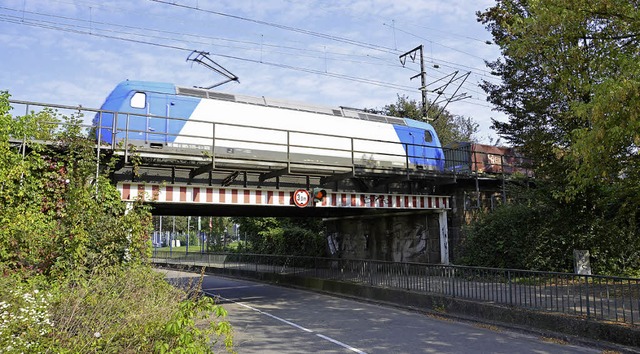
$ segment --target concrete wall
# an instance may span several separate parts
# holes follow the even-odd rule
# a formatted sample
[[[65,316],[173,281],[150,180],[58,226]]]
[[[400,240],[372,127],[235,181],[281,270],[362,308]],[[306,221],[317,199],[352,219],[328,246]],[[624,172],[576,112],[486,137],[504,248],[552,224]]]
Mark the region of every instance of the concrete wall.
[[[329,219],[325,221],[328,232],[328,242],[331,253],[342,258],[370,259],[387,261],[408,262],[440,263],[440,237],[438,213],[415,213],[397,215],[391,214],[353,218],[343,218]]]
[[[329,219],[325,221],[328,229],[328,243],[331,254],[343,258],[370,259],[376,260],[408,262],[441,263],[440,235],[438,213],[432,211],[424,212],[393,214]],[[480,214],[489,212],[503,203],[503,185],[500,179],[468,179],[441,186],[434,190],[437,195],[450,195],[451,209],[447,210],[448,250],[449,261],[454,264],[461,257],[464,238],[463,228]]]

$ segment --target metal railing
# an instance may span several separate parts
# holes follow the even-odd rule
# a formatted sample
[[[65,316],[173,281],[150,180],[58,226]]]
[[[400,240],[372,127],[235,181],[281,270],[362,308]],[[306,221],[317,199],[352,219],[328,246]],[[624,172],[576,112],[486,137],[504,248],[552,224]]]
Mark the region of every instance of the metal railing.
[[[240,270],[334,280],[384,288],[400,289],[427,294],[437,294],[450,297],[512,306],[533,310],[559,313],[591,319],[636,325],[640,325],[640,279],[620,277],[491,268],[361,260],[291,256],[221,253],[193,253],[162,251],[154,251],[153,262],[158,263],[213,267],[232,270]]]
[[[85,135],[96,140],[101,150],[111,150],[122,154],[127,158],[145,149],[154,153],[183,158],[190,157],[202,161],[209,160],[215,164],[217,158],[231,158],[245,160],[249,163],[257,161],[288,165],[292,163],[302,163],[307,166],[334,166],[408,170],[433,165],[444,163],[444,168],[440,171],[436,168],[433,172],[461,175],[472,175],[480,173],[501,174],[512,174],[517,173],[531,176],[530,161],[524,159],[512,149],[496,148],[475,144],[463,143],[443,148],[443,158],[430,156],[427,151],[439,147],[426,144],[348,137],[338,134],[323,134],[288,129],[260,128],[240,124],[224,123],[215,123],[207,121],[136,113],[127,113],[82,107],[14,100],[10,100],[14,112],[28,114],[51,108],[58,116],[73,116],[85,119],[80,127]],[[178,135],[170,132],[169,126],[182,125],[187,121],[198,127],[188,134],[180,134],[180,138],[187,138],[196,143],[171,143]],[[254,150],[264,149],[269,154],[255,155],[250,154],[226,153],[234,150],[232,146],[237,146],[239,151],[248,146]],[[61,130],[66,123],[61,121],[53,121],[47,124],[57,127],[51,131]],[[15,138],[20,141],[35,140],[21,136]],[[380,161],[387,161],[387,165],[379,165]]]

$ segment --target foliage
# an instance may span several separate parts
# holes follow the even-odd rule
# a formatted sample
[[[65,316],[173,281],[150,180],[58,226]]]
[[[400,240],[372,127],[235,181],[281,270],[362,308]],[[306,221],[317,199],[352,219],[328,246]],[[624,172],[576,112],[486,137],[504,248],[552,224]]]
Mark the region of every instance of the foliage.
[[[156,215],[152,217],[153,231],[162,231],[162,243],[165,247],[169,247],[167,240],[169,234],[173,239],[180,240],[181,245],[187,245],[199,247],[201,246],[200,232],[204,234],[210,242],[206,245],[211,251],[218,244],[210,241],[215,240],[219,240],[224,232],[223,228],[219,234],[212,234],[213,229],[208,226],[210,218],[206,217],[176,216],[164,216]],[[154,245],[159,247],[162,245]]]
[[[603,270],[614,273],[627,273],[639,270],[638,263],[629,260],[640,253],[638,242],[640,198],[640,156],[638,149],[640,142],[640,71],[637,64],[640,58],[640,18],[636,2],[593,0],[563,1],[559,0],[498,0],[494,6],[478,14],[478,18],[493,35],[495,43],[501,48],[503,57],[488,64],[501,83],[485,81],[482,85],[492,103],[509,117],[507,122],[494,121],[493,128],[534,161],[536,178],[548,184],[544,188],[549,195],[536,194],[537,204],[546,203],[549,215],[564,215],[573,223],[576,219],[585,224],[574,227],[582,232],[582,247],[589,248]],[[562,233],[562,225],[549,225],[558,228],[554,235],[568,244],[574,244],[570,236]]]
[[[231,327],[228,322],[210,322],[208,327],[203,330],[199,329],[196,325],[196,319],[209,319],[211,313],[218,318],[223,318],[228,314],[220,305],[216,305],[213,299],[209,297],[204,296],[196,299],[188,299],[180,303],[179,311],[175,313],[171,320],[165,325],[163,334],[169,337],[168,341],[160,342],[156,342],[155,349],[161,353],[171,353],[176,345],[182,352],[193,353],[212,353],[211,346],[208,339],[214,335],[218,337],[224,336],[225,345],[228,349],[232,346]]]
[[[501,84],[485,82],[483,86],[490,96],[489,100],[510,117],[508,122],[494,122],[494,126],[500,134],[516,145],[521,146],[526,154],[538,162],[538,175],[569,183],[569,188],[555,193],[569,199],[601,183],[618,183],[630,186],[637,185],[639,156],[637,148],[640,141],[640,85],[638,63],[640,52],[639,32],[640,22],[636,5],[631,2],[614,2],[607,0],[586,1],[537,0],[533,1],[501,0],[493,7],[477,15],[493,35],[496,43],[502,48],[504,59],[488,64],[502,80]]]
[[[324,228],[321,219],[307,218],[277,218],[273,217],[259,218],[249,218],[244,217],[233,220],[238,223],[249,244],[250,251],[254,253],[285,255],[316,256],[324,256],[326,251],[326,242]]]
[[[430,104],[427,112],[427,116],[435,120],[430,122],[434,127],[440,140],[441,144],[446,145],[451,142],[468,141],[473,141],[476,139],[475,135],[477,134],[479,126],[472,118],[462,116],[454,115],[444,109],[438,117],[438,114],[442,109],[436,105]],[[367,109],[369,111],[380,114],[405,118],[409,118],[420,121],[426,121],[422,114],[421,105],[415,100],[409,99],[408,97],[398,95],[397,102],[387,105],[381,109]]]
[[[640,267],[640,240],[636,236],[638,227],[634,219],[623,220],[616,217],[618,204],[612,202],[608,209],[600,209],[584,200],[577,202],[568,202],[553,197],[551,191],[556,187],[539,181],[537,188],[512,191],[513,200],[490,213],[480,215],[478,219],[464,230],[466,238],[462,246],[462,263],[468,265],[492,267],[552,271],[573,272],[573,250],[590,250],[592,270],[598,274],[627,275],[637,275],[637,271]],[[609,191],[592,191],[606,195]]]
[[[51,299],[51,293],[38,290],[34,281],[27,283],[16,283],[7,278],[0,278],[0,347],[4,348],[2,352],[11,353],[38,352],[45,352],[49,347],[41,338],[50,335],[55,328],[49,312],[49,306]]]
[[[223,217],[215,217],[209,219],[209,224],[208,228],[210,236],[207,239],[207,250],[212,251],[222,251],[226,246],[226,240],[227,236],[232,234],[233,224],[231,218]]]
[[[111,267],[104,269],[95,269],[89,276],[84,272],[71,274],[50,286],[43,283],[38,287],[29,283],[14,288],[14,279],[0,277],[3,313],[0,317],[0,342],[8,353],[34,352],[91,353],[105,352],[124,353],[151,352],[211,353],[210,337],[223,338],[228,348],[232,346],[231,327],[224,319],[226,312],[210,298],[200,296],[196,287],[188,284],[186,292],[168,284],[161,273],[153,271],[149,267],[137,265],[130,267]],[[202,323],[206,318],[206,327]]]
[[[72,269],[111,265],[132,261],[141,262],[149,257],[148,239],[149,211],[141,204],[132,205],[128,213],[117,192],[104,173],[96,177],[93,143],[81,135],[80,123],[81,115],[59,117],[53,110],[45,110],[14,119],[5,112],[0,117],[6,124],[0,137],[0,232],[0,269],[5,273],[16,271],[47,274],[57,273],[62,274]],[[8,142],[15,137],[35,140],[24,140],[19,151],[13,150]],[[44,149],[37,140],[55,140],[58,144],[58,149]],[[8,95],[4,94],[1,107],[8,109]]]
[[[98,173],[93,140],[84,136],[80,125],[81,115],[59,116],[56,111],[46,110],[15,118],[11,116],[7,93],[0,93],[0,347],[8,353],[39,352],[83,353],[90,352],[206,352],[211,350],[211,336],[225,338],[225,344],[231,345],[231,329],[228,323],[215,320],[227,314],[213,300],[176,290],[146,264],[151,252],[149,238],[151,219],[149,209],[141,203],[125,204],[107,177],[115,161],[101,161]],[[212,325],[204,329],[197,320],[212,315]],[[48,146],[41,145],[41,141],[49,142]]]

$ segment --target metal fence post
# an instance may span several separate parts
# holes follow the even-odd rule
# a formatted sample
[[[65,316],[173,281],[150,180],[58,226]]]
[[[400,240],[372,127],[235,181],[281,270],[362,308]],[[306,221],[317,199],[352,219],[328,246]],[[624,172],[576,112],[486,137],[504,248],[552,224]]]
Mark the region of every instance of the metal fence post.
[[[587,315],[587,318],[590,318],[590,307],[589,288],[589,278],[586,274],[585,276],[585,278],[586,286],[585,284],[586,296]]]
[[[513,306],[513,292],[512,288],[511,271],[509,270],[507,270],[508,286],[509,305]]]

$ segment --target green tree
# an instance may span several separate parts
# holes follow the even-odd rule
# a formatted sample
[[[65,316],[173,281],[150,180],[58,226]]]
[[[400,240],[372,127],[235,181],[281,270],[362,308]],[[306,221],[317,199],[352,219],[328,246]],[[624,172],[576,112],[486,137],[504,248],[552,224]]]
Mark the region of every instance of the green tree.
[[[640,266],[638,255],[640,240],[631,233],[629,228],[610,216],[616,212],[614,204],[608,209],[595,208],[586,200],[568,203],[564,199],[554,198],[552,192],[554,185],[539,180],[535,188],[511,187],[511,201],[490,213],[480,215],[476,221],[465,228],[465,239],[462,246],[462,262],[467,265],[569,272],[573,272],[573,249],[589,249],[591,256],[592,268],[596,273],[621,274],[633,275]]]
[[[471,117],[466,117],[452,114],[445,109],[437,116],[442,109],[436,105],[431,104],[428,109],[427,116],[436,119],[430,122],[434,127],[443,146],[451,142],[466,141],[475,141],[479,126]],[[424,121],[421,109],[421,104],[416,101],[405,96],[398,95],[396,103],[389,104],[380,109],[366,109],[370,112],[396,117],[409,118],[420,121]]]
[[[580,232],[581,238],[573,238],[561,233],[560,225],[555,225],[558,237],[571,246],[592,249],[604,270],[611,272],[633,272],[640,264],[628,260],[640,254],[637,236],[640,232],[640,184],[638,144],[640,140],[640,79],[638,66],[640,50],[640,17],[636,2],[588,0],[565,1],[561,0],[498,0],[494,6],[478,14],[478,18],[492,34],[495,42],[501,49],[503,57],[487,64],[500,79],[500,83],[483,82],[482,86],[489,95],[489,101],[510,117],[507,122],[494,122],[493,126],[502,137],[521,148],[525,155],[533,159],[539,184],[544,182],[546,190],[555,200],[534,196],[540,202],[546,203],[550,211],[571,221],[585,220],[584,224],[576,222],[575,232]]]
[[[9,353],[40,352],[82,353],[87,352],[168,352],[176,353],[211,352],[211,341],[221,337],[228,348],[231,343],[231,328],[227,322],[219,321],[227,313],[210,298],[203,297],[198,288],[188,293],[170,285],[146,263],[150,254],[149,234],[151,221],[149,208],[140,203],[126,205],[107,176],[115,161],[102,161],[103,172],[96,175],[95,140],[82,135],[80,125],[81,115],[61,116],[49,109],[19,117],[11,117],[8,92],[0,92],[0,300],[0,348]]]
[[[13,119],[9,114],[8,93],[0,95],[0,117],[3,127],[0,132],[0,221],[0,267],[4,272],[19,271],[48,274],[54,272],[63,274],[71,270],[118,264],[125,262],[142,262],[149,258],[149,246],[148,229],[150,218],[149,210],[141,204],[132,205],[129,209],[121,202],[119,194],[106,176],[108,169],[96,179],[95,154],[92,141],[81,135],[80,123],[82,116],[59,116],[55,111],[48,109]],[[57,141],[57,148],[44,148],[39,141]],[[11,147],[11,141],[21,141],[17,149]]]
[[[588,190],[595,185],[605,183],[638,184],[638,156],[637,148],[640,138],[640,84],[638,63],[640,52],[640,13],[633,2],[601,0],[587,1],[538,0],[534,1],[500,0],[495,6],[477,15],[493,35],[496,44],[500,45],[504,58],[488,64],[502,80],[501,84],[484,83],[483,87],[489,94],[489,101],[509,116],[508,122],[493,122],[498,133],[516,145],[522,146],[527,155],[538,161],[538,175],[556,178],[561,182],[570,182],[570,188],[565,191],[568,197]]]
[[[234,219],[234,222],[239,224],[241,232],[245,236],[250,248],[251,252],[268,254],[287,255],[316,256],[324,256],[326,253],[326,243],[324,227],[321,219],[315,218],[284,218],[268,217],[262,218],[240,217]]]

